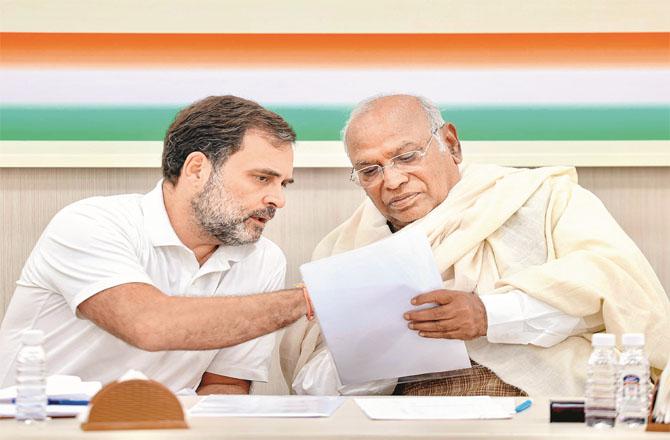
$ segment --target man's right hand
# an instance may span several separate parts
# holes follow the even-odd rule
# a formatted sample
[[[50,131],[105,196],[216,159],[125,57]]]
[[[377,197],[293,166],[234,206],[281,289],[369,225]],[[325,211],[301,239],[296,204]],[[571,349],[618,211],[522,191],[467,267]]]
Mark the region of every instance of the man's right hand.
[[[417,305],[434,303],[435,307],[419,310],[415,310],[405,313],[404,318],[409,321],[408,328],[418,331],[421,337],[469,340],[486,335],[488,326],[485,306],[476,293],[441,289],[419,295],[412,299],[412,305]]]

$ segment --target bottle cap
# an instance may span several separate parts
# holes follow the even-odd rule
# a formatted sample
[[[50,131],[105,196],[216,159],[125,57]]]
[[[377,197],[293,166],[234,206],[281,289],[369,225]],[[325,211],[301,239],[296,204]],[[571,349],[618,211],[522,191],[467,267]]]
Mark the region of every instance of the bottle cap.
[[[645,335],[641,333],[627,333],[622,335],[622,344],[625,346],[644,346],[645,342]]]
[[[27,330],[22,333],[22,343],[28,345],[34,345],[43,344],[45,337],[44,332],[41,330]]]
[[[592,347],[614,347],[616,339],[614,334],[606,333],[597,333],[592,336]]]

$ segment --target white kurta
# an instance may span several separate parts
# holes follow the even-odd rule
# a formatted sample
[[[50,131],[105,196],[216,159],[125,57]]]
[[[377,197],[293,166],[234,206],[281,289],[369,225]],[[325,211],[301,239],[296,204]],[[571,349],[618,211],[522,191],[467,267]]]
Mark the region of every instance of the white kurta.
[[[520,388],[532,395],[579,395],[583,392],[586,362],[590,351],[590,334],[603,329],[619,335],[626,332],[644,332],[647,338],[647,352],[654,367],[663,368],[670,346],[666,336],[670,333],[670,305],[661,285],[645,258],[594,195],[577,185],[575,169],[559,167],[528,170],[485,165],[463,166],[461,180],[451,191],[446,200],[422,219],[408,226],[426,232],[446,289],[473,291],[483,296],[519,291],[569,315],[583,319],[587,329],[580,336],[572,336],[548,348],[531,345],[490,343],[485,337],[467,342],[469,354],[473,360],[490,368],[504,381]],[[324,238],[315,251],[314,258],[320,258],[363,246],[390,235],[386,220],[370,201],[366,200],[349,219]],[[282,344],[283,361],[290,381],[312,355],[318,343],[318,326],[300,329],[300,323],[287,333]],[[541,238],[529,239],[528,230],[541,229]],[[540,248],[545,256],[538,262],[534,257]]]

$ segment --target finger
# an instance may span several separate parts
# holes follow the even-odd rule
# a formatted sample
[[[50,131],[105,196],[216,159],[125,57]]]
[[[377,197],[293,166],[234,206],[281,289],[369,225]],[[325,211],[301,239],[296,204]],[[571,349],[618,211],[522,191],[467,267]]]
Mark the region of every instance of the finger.
[[[430,303],[434,303],[443,305],[451,302],[452,298],[450,291],[445,290],[441,289],[425,293],[418,295],[411,300],[412,305],[420,305]]]
[[[418,333],[420,337],[431,338],[453,339],[459,339],[455,337],[454,337],[452,333],[450,332],[425,332],[423,331]]]
[[[432,332],[441,332],[457,330],[459,325],[453,320],[441,320],[437,321],[415,322],[409,322],[408,327],[413,330]]]
[[[461,328],[456,329],[437,331],[422,331],[424,330],[418,332],[419,336],[430,338],[443,338],[450,339],[467,340],[471,340],[477,338],[478,336],[476,332]]]
[[[475,338],[475,336],[470,335],[460,330],[452,330],[450,331],[429,332],[423,331],[418,332],[420,337],[427,338],[455,339],[459,339],[463,341],[468,341]]]
[[[444,306],[439,306],[431,308],[411,311],[404,314],[405,319],[411,321],[436,321],[451,318],[450,313],[448,307]]]

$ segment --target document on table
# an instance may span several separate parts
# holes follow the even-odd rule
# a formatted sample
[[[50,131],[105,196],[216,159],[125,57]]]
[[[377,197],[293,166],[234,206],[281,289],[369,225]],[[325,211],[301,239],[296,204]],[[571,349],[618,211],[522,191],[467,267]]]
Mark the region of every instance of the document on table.
[[[82,381],[78,376],[62,375],[52,375],[47,378],[46,385],[46,393],[48,398],[60,400],[90,400],[101,388],[101,383],[97,381]],[[11,386],[6,388],[0,389],[0,403],[10,403],[12,399],[16,398],[17,392],[16,386]]]
[[[276,396],[254,395],[208,395],[188,411],[189,415],[195,417],[301,417],[305,418],[312,417],[330,417],[344,401],[344,397],[332,396]]]
[[[471,367],[465,345],[462,340],[431,339],[418,336],[417,332],[409,329],[402,314],[414,308],[409,301],[418,294],[442,288],[442,281],[426,237],[420,230],[410,229],[399,232],[388,238],[355,250],[305,264],[299,268],[310,295],[327,345],[332,354],[341,382],[345,385],[384,379],[467,368]]]
[[[75,417],[86,410],[87,410],[87,406],[83,405],[47,405],[47,416],[55,418],[68,417]],[[0,404],[0,418],[14,418],[16,414],[16,406],[13,404]]]
[[[455,420],[478,419],[504,419],[511,418],[514,413],[514,398],[496,398],[495,400],[488,396],[446,397],[424,396],[420,397],[355,398],[355,402],[371,420]]]

